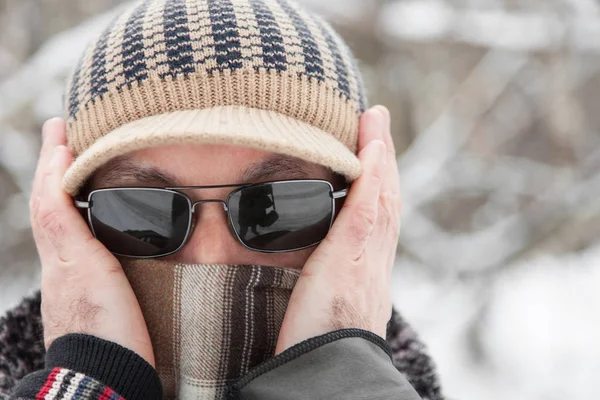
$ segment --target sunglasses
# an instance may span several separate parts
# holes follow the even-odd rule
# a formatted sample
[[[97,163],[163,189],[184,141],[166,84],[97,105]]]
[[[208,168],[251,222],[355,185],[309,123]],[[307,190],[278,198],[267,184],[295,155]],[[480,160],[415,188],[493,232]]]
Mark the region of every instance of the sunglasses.
[[[228,224],[234,237],[247,248],[254,251],[269,253],[292,252],[315,246],[325,238],[335,220],[336,200],[345,198],[348,190],[335,191],[331,183],[323,180],[289,180],[246,185],[196,186],[155,188],[133,187],[105,188],[91,191],[85,200],[75,199],[75,207],[87,211],[87,219],[93,235],[115,255],[138,258],[157,258],[175,253],[182,248],[191,235],[197,205],[205,203],[221,203],[228,217]],[[223,200],[211,199],[194,202],[179,190],[213,189],[238,187]]]

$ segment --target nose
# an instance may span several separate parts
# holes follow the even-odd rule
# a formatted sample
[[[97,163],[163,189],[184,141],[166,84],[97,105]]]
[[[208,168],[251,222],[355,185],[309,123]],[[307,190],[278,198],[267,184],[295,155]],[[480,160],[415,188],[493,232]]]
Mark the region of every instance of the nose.
[[[226,207],[225,203],[218,200],[213,201],[199,202],[194,204],[194,211],[195,225],[184,247],[177,253],[173,255],[179,262],[194,264],[226,264],[230,265],[245,264],[253,257],[250,251],[243,246],[234,236],[231,231],[228,224],[227,215],[225,211]]]

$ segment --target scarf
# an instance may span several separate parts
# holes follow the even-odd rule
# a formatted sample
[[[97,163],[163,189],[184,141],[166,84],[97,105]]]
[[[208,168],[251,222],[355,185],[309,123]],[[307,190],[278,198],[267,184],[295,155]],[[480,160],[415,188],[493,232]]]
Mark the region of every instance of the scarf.
[[[228,386],[245,374],[254,367],[273,357],[280,329],[291,294],[299,275],[297,270],[260,266],[230,265],[191,265],[148,260],[121,260],[122,264],[142,309],[153,345],[157,371],[162,381],[166,400],[175,399],[222,400],[226,398]]]

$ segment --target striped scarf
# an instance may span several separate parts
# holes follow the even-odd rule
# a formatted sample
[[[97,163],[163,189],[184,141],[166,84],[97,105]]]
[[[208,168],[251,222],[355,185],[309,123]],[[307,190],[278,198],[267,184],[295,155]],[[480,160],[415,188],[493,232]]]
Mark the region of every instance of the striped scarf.
[[[221,400],[226,398],[228,386],[255,367],[274,355],[280,329],[293,288],[300,271],[264,266],[191,265],[152,260],[124,260],[123,266],[142,309],[154,347],[156,367],[164,387],[165,399]]]

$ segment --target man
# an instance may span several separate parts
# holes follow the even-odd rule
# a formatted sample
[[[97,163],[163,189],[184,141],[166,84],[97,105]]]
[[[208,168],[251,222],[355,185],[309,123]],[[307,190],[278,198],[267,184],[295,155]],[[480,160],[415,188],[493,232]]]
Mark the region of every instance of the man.
[[[42,265],[41,315],[46,356],[43,368],[24,377],[12,392],[12,398],[27,399],[314,399],[442,399],[430,362],[399,317],[393,318],[389,283],[399,232],[400,194],[388,111],[381,106],[368,110],[360,76],[348,47],[326,23],[287,0],[152,0],[139,2],[115,20],[85,52],[71,78],[67,93],[67,120],[52,119],[43,126],[43,144],[30,203],[33,230]]]

